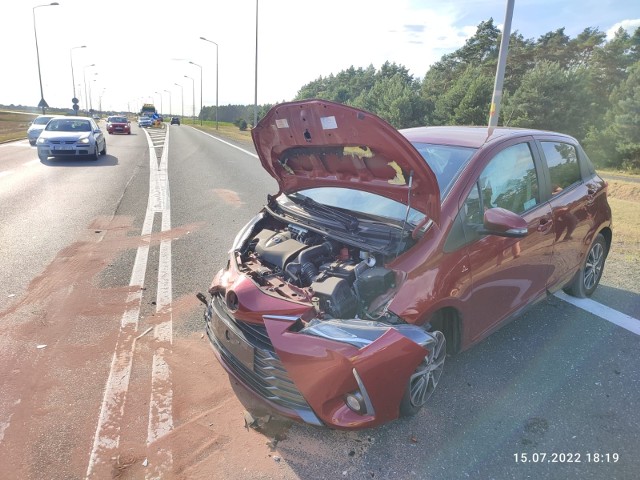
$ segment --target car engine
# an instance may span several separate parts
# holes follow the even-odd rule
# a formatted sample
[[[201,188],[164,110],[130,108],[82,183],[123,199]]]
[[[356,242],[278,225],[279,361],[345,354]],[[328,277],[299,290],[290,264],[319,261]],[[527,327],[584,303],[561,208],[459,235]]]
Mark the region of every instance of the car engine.
[[[239,258],[239,268],[253,278],[256,283],[271,293],[299,302],[308,302],[314,306],[318,315],[324,318],[374,318],[372,314],[390,299],[397,283],[395,271],[377,265],[382,263],[380,256],[332,239],[294,224],[283,225],[271,224],[253,234],[244,247]]]

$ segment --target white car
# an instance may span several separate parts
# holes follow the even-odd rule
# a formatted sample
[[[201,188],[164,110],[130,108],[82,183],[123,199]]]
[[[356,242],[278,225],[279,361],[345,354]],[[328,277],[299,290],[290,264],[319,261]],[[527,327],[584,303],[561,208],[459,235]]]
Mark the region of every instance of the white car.
[[[145,116],[143,116],[138,119],[138,126],[145,128],[145,127],[149,127],[153,125],[153,121],[151,117]]]
[[[93,160],[97,160],[99,155],[105,155],[107,150],[105,136],[92,118],[68,116],[69,117],[56,117],[50,120],[40,135],[36,143],[40,160],[45,161],[49,157],[72,157],[81,156],[88,157]]]
[[[34,146],[40,134],[47,124],[55,115],[41,115],[36,117],[29,127],[27,131],[28,140],[30,145]]]

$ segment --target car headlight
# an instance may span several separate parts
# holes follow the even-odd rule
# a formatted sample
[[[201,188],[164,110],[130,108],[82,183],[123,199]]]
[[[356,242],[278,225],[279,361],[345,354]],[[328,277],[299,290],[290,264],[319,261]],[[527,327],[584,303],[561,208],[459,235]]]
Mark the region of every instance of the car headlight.
[[[404,336],[425,348],[429,349],[436,341],[435,337],[421,327],[407,324],[391,325],[382,322],[368,321],[357,319],[331,319],[326,321],[316,320],[312,320],[307,327],[300,330],[299,333],[321,337],[340,342],[352,345],[358,348],[362,348],[374,342],[390,329],[394,329]]]
[[[78,143],[83,144],[89,144],[90,142],[89,138],[87,137],[83,138],[78,141]]]
[[[40,145],[43,145],[47,143],[47,140],[44,138],[40,137],[38,138],[36,143]]]

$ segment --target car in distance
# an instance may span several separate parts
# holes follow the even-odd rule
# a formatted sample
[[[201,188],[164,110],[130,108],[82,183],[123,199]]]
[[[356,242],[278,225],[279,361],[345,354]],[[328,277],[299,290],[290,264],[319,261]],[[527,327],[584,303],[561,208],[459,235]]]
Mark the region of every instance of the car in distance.
[[[171,118],[170,124],[172,125],[176,124],[179,125],[181,124],[180,119],[179,117],[175,116]]]
[[[36,143],[40,160],[45,161],[49,157],[87,157],[93,160],[97,160],[99,155],[105,155],[107,151],[106,141],[103,133],[92,118],[73,116],[57,117],[50,120],[40,135]]]
[[[226,266],[217,273],[209,290],[210,298],[198,295],[205,304],[205,328],[219,361],[234,380],[239,396],[249,403],[300,421],[342,429],[368,428],[418,412],[434,392],[443,371],[446,356],[469,348],[548,294],[563,289],[578,297],[590,296],[598,285],[612,240],[611,213],[607,199],[607,188],[576,139],[556,132],[498,127],[489,137],[486,127],[422,127],[398,131],[373,114],[329,101],[310,100],[274,106],[251,132],[262,167],[277,181],[280,190],[268,198],[266,206],[237,233]]]
[[[150,127],[153,125],[153,121],[151,117],[147,116],[140,116],[138,120],[138,126],[144,128]]]
[[[107,119],[107,131],[109,134],[118,133],[127,134],[131,134],[131,128],[130,123],[127,117],[123,116],[109,116]]]
[[[41,115],[37,116],[29,126],[27,131],[27,135],[30,145],[34,146],[40,134],[45,127],[48,122],[55,116],[53,115]]]

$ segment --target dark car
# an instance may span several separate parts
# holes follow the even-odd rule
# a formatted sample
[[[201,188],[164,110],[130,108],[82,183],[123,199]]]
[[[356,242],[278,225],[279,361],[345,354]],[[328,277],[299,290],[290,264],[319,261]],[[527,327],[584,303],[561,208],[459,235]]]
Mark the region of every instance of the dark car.
[[[117,133],[126,134],[131,134],[131,127],[130,122],[127,117],[123,116],[109,116],[107,119],[107,130],[109,134]]]
[[[236,235],[226,266],[214,277],[205,313],[206,331],[224,368],[235,380],[241,396],[282,415],[313,424],[345,429],[372,427],[419,411],[436,388],[444,367],[445,356],[471,347],[540,299],[563,288],[578,297],[591,296],[599,281],[612,240],[611,217],[605,186],[576,139],[559,133],[498,127],[489,137],[485,127],[425,127],[398,131],[373,114],[327,101],[313,100],[275,106],[251,132],[263,168],[278,181],[279,191],[268,199],[266,206]]]
[[[180,119],[179,117],[175,117],[175,116],[171,118],[170,124],[173,125],[175,124],[179,125],[181,124]]]

